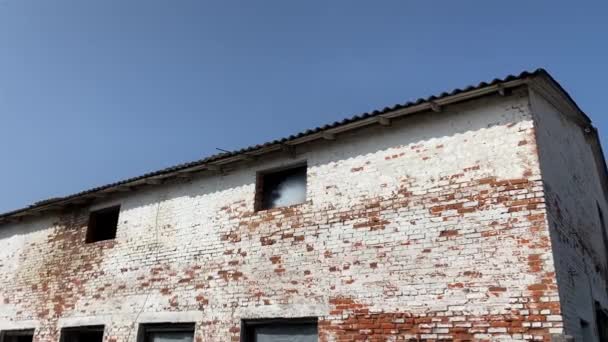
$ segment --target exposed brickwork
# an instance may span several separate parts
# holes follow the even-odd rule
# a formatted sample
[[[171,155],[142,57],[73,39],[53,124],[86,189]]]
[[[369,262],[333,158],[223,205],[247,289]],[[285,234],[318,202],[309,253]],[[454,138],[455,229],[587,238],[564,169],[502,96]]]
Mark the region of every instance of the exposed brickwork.
[[[240,341],[240,319],[278,317],[319,317],[319,341],[482,340],[550,340],[551,334],[562,334],[562,317],[545,208],[545,197],[537,153],[535,130],[525,90],[509,96],[488,98],[392,123],[392,127],[378,127],[299,150],[297,159],[282,156],[226,173],[140,191],[95,204],[100,207],[121,203],[121,211],[116,240],[84,245],[87,208],[1,228],[0,275],[0,328],[18,322],[37,326],[36,341],[57,341],[59,327],[87,322],[106,325],[105,341],[135,341],[136,323],[168,320],[195,321],[197,341]],[[307,203],[258,212],[254,210],[256,171],[306,160],[308,165]]]

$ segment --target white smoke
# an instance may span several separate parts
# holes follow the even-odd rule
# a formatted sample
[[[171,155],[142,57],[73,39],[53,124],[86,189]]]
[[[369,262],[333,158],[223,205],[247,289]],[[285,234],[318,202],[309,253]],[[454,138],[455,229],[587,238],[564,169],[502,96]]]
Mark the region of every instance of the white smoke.
[[[293,175],[285,178],[272,192],[272,197],[271,208],[288,206],[300,203],[305,202],[306,198],[306,178],[297,175]]]

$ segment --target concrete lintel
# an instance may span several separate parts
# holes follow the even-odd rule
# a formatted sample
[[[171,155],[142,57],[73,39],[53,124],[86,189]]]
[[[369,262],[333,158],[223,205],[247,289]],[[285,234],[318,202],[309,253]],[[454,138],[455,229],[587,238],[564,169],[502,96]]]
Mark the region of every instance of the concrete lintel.
[[[57,324],[59,328],[67,328],[72,327],[87,326],[102,325],[107,326],[111,325],[112,321],[112,315],[100,315],[98,316],[89,316],[67,317],[63,317],[59,319]]]
[[[22,330],[35,329],[39,327],[41,323],[37,320],[10,321],[0,320],[0,330]]]
[[[202,321],[204,317],[202,311],[184,311],[182,312],[143,312],[138,318],[136,323],[183,323],[198,322]]]

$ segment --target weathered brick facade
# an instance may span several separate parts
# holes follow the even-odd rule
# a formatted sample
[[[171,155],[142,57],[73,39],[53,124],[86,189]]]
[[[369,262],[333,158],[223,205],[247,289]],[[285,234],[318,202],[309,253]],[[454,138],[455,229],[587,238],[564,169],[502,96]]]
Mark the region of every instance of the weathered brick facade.
[[[241,319],[283,317],[318,317],[319,341],[486,340],[548,340],[566,333],[578,337],[581,316],[593,324],[593,299],[608,309],[605,290],[606,262],[595,205],[608,211],[600,178],[602,169],[584,138],[583,128],[559,116],[554,106],[524,85],[503,96],[495,94],[400,119],[387,126],[377,125],[342,134],[336,140],[322,140],[298,146],[295,155],[278,153],[217,173],[173,180],[134,191],[101,198],[90,205],[73,206],[58,212],[0,226],[0,329],[35,328],[35,341],[58,341],[60,327],[105,324],[105,341],[135,341],[140,322],[196,322],[196,341],[240,341]],[[254,212],[256,171],[307,161],[307,201],[299,205]],[[85,245],[88,210],[121,204],[117,238]],[[554,145],[552,136],[564,137],[567,130],[572,137]]]

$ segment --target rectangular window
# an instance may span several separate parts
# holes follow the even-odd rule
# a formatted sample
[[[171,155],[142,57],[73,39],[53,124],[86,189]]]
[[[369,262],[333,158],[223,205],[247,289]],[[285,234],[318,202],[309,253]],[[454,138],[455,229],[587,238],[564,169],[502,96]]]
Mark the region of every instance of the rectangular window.
[[[99,210],[93,211],[90,213],[86,239],[86,243],[91,243],[99,241],[114,239],[115,238],[119,218],[120,206],[113,206],[115,207],[106,208]]]
[[[98,326],[87,326],[64,328],[61,331],[60,342],[102,342],[104,333],[104,325]]]
[[[318,336],[317,318],[297,318],[293,319],[275,319],[247,320],[243,321],[242,326],[241,342],[280,342],[284,341],[303,342],[318,342]]]
[[[32,329],[27,330],[14,330],[2,331],[0,334],[0,342],[33,342],[34,330]]]
[[[194,323],[181,323],[177,324],[163,323],[161,324],[144,324],[140,326],[139,333],[138,342],[192,342],[194,338],[195,327]]]
[[[302,203],[306,201],[307,173],[307,165],[299,165],[277,170],[266,171],[258,173],[256,184],[256,210],[263,210],[280,207],[284,207]]]
[[[601,341],[608,341],[608,316],[601,306],[599,302],[595,302],[595,309],[596,327]]]

